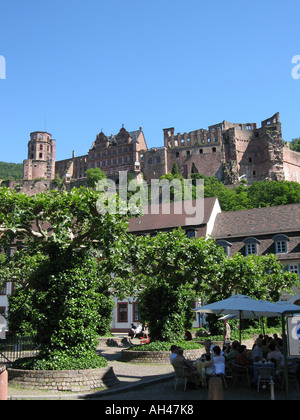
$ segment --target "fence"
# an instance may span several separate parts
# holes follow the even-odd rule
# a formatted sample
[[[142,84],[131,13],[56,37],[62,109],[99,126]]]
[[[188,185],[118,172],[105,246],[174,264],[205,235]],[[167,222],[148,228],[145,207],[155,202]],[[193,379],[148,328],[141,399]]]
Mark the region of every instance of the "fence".
[[[16,337],[12,338],[8,338],[4,340],[0,340],[0,363],[9,364],[20,358],[26,357],[30,357],[35,356],[38,352],[38,348],[34,341],[32,337]]]

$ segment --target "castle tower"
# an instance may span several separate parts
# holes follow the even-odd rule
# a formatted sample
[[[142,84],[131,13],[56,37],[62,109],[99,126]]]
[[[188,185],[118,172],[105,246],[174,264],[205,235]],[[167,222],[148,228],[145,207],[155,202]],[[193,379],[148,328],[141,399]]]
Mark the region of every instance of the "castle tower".
[[[23,179],[32,180],[38,178],[47,179],[51,180],[55,178],[55,140],[51,138],[52,136],[47,132],[38,131],[30,134],[30,140],[28,143],[28,159],[23,161]]]

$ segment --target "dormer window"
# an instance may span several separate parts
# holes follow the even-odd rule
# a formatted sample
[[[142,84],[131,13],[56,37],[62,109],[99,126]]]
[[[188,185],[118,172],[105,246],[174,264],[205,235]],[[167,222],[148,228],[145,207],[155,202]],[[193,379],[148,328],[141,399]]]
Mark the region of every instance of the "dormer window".
[[[275,250],[276,254],[285,253],[289,252],[288,251],[288,243],[290,239],[285,235],[281,234],[279,234],[273,237],[273,241],[275,242]]]
[[[257,255],[258,253],[258,247],[261,242],[255,238],[254,237],[250,237],[248,238],[247,238],[243,241],[245,245],[245,252],[246,256],[251,255]]]
[[[229,257],[230,251],[230,249],[232,245],[233,244],[229,242],[224,240],[219,240],[215,243],[218,245],[223,249],[227,257]]]

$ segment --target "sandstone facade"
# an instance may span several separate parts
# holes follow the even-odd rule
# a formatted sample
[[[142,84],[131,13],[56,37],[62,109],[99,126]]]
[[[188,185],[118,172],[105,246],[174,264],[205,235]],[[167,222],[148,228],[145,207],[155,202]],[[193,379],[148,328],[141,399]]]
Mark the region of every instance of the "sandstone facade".
[[[160,177],[172,171],[173,165],[176,161],[180,172],[184,178],[189,178],[194,173],[200,173],[209,176],[214,176],[226,184],[235,184],[244,178],[250,184],[255,181],[264,180],[286,180],[300,182],[300,153],[291,151],[288,144],[283,144],[280,117],[278,112],[262,122],[259,128],[256,123],[232,123],[225,121],[211,126],[206,129],[200,129],[184,133],[175,133],[174,127],[163,129],[164,146],[148,149],[142,128],[136,131],[128,132],[123,126],[117,135],[106,136],[102,130],[96,137],[87,155],[76,157],[74,151],[69,159],[55,162],[55,142],[49,133],[41,132],[32,132],[28,147],[28,159],[24,161],[24,179],[31,180],[38,178],[54,179],[56,174],[68,182],[75,182],[85,178],[87,168],[100,168],[109,178],[118,179],[119,171],[129,171],[137,178],[142,175],[149,181]]]

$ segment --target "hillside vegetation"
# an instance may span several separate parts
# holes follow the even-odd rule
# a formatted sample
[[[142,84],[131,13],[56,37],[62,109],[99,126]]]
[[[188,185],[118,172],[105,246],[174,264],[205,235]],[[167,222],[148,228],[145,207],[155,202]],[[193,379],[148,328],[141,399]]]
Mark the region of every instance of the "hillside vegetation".
[[[0,162],[0,179],[3,180],[21,180],[23,177],[23,164]]]

